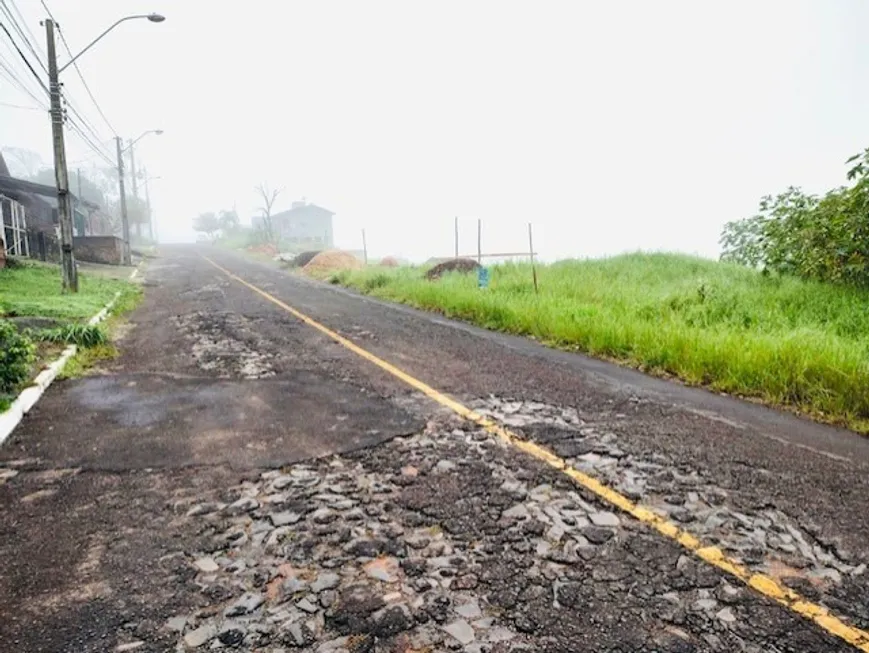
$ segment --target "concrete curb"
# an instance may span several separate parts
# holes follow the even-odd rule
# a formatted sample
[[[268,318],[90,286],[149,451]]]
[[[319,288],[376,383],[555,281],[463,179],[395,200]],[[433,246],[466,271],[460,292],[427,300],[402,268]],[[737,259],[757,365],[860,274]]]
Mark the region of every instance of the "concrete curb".
[[[76,345],[68,345],[59,356],[37,375],[32,384],[20,392],[9,408],[0,414],[0,446],[8,438],[23,418],[33,407],[52,383],[68,361],[77,351]],[[119,290],[110,301],[96,314],[88,320],[88,325],[94,325],[104,320],[121,294]],[[139,271],[137,267],[131,273],[129,279],[134,279]]]

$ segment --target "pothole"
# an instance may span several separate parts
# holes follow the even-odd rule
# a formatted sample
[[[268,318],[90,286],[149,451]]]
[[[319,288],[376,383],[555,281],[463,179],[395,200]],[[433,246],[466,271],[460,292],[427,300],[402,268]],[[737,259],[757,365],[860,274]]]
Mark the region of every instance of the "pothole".
[[[836,543],[823,541],[817,528],[810,524],[800,524],[783,512],[771,507],[749,511],[735,509],[726,489],[719,487],[702,472],[678,466],[661,454],[641,460],[623,449],[617,435],[584,421],[574,408],[491,397],[470,403],[473,409],[523,433],[527,437],[542,444],[563,458],[573,467],[603,481],[626,496],[683,527],[706,543],[717,545],[730,557],[754,570],[783,580],[806,579],[814,586],[823,587],[839,584],[844,577],[862,577],[868,568]]]
[[[232,314],[217,314],[197,312],[174,317],[174,321],[180,332],[192,341],[191,353],[197,365],[203,370],[216,372],[225,377],[240,377],[248,379],[259,379],[274,376],[275,372],[272,363],[272,356],[263,352],[264,347],[257,346],[258,338],[249,327],[249,320],[243,316]],[[245,340],[238,336],[243,335]]]

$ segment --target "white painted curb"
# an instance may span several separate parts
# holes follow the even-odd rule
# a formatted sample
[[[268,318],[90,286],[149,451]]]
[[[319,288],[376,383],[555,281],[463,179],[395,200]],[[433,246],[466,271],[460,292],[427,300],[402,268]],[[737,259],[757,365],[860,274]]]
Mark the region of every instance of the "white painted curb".
[[[24,389],[13,402],[8,409],[0,414],[0,446],[8,438],[23,418],[37,402],[55,379],[69,359],[76,354],[77,349],[76,345],[68,345],[58,358],[49,364],[47,368],[40,372],[34,380],[33,384]],[[120,295],[120,290],[98,313],[89,319],[88,325],[95,325],[105,319]],[[134,279],[138,273],[138,267],[131,272],[129,279]]]

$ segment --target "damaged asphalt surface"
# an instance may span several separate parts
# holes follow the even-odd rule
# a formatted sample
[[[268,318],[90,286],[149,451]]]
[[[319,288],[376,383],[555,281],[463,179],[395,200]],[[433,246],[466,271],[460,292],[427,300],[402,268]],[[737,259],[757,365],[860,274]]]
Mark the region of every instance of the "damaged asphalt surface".
[[[533,651],[770,651],[853,651],[841,640],[691,556],[674,543],[608,506],[561,475],[452,414],[221,273],[198,252],[416,377],[561,455],[568,463],[648,506],[752,569],[774,577],[858,627],[869,628],[869,590],[867,586],[869,440],[744,403],[646,377],[583,357],[550,351],[528,341],[489,333],[310,282],[211,248],[168,248],[145,269],[146,296],[119,345],[122,355],[91,377],[55,384],[0,451],[0,650],[25,652],[156,651],[482,652]]]

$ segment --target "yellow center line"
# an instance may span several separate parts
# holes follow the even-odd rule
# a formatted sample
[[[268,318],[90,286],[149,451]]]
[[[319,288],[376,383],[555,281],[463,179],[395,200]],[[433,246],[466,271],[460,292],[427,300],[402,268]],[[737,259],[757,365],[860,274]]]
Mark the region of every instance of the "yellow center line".
[[[349,350],[394,376],[438,403],[497,437],[505,443],[526,453],[568,476],[575,482],[607,503],[632,516],[683,547],[705,562],[712,565],[751,588],[801,616],[812,621],[824,630],[862,651],[869,653],[869,633],[846,623],[822,606],[808,600],[770,576],[753,572],[742,564],[728,557],[717,547],[704,545],[698,538],[649,509],[638,504],[594,478],[573,468],[562,458],[532,442],[523,439],[506,428],[483,416],[384,360],[371,353],[270,294],[203,256],[205,260],[228,276]]]

